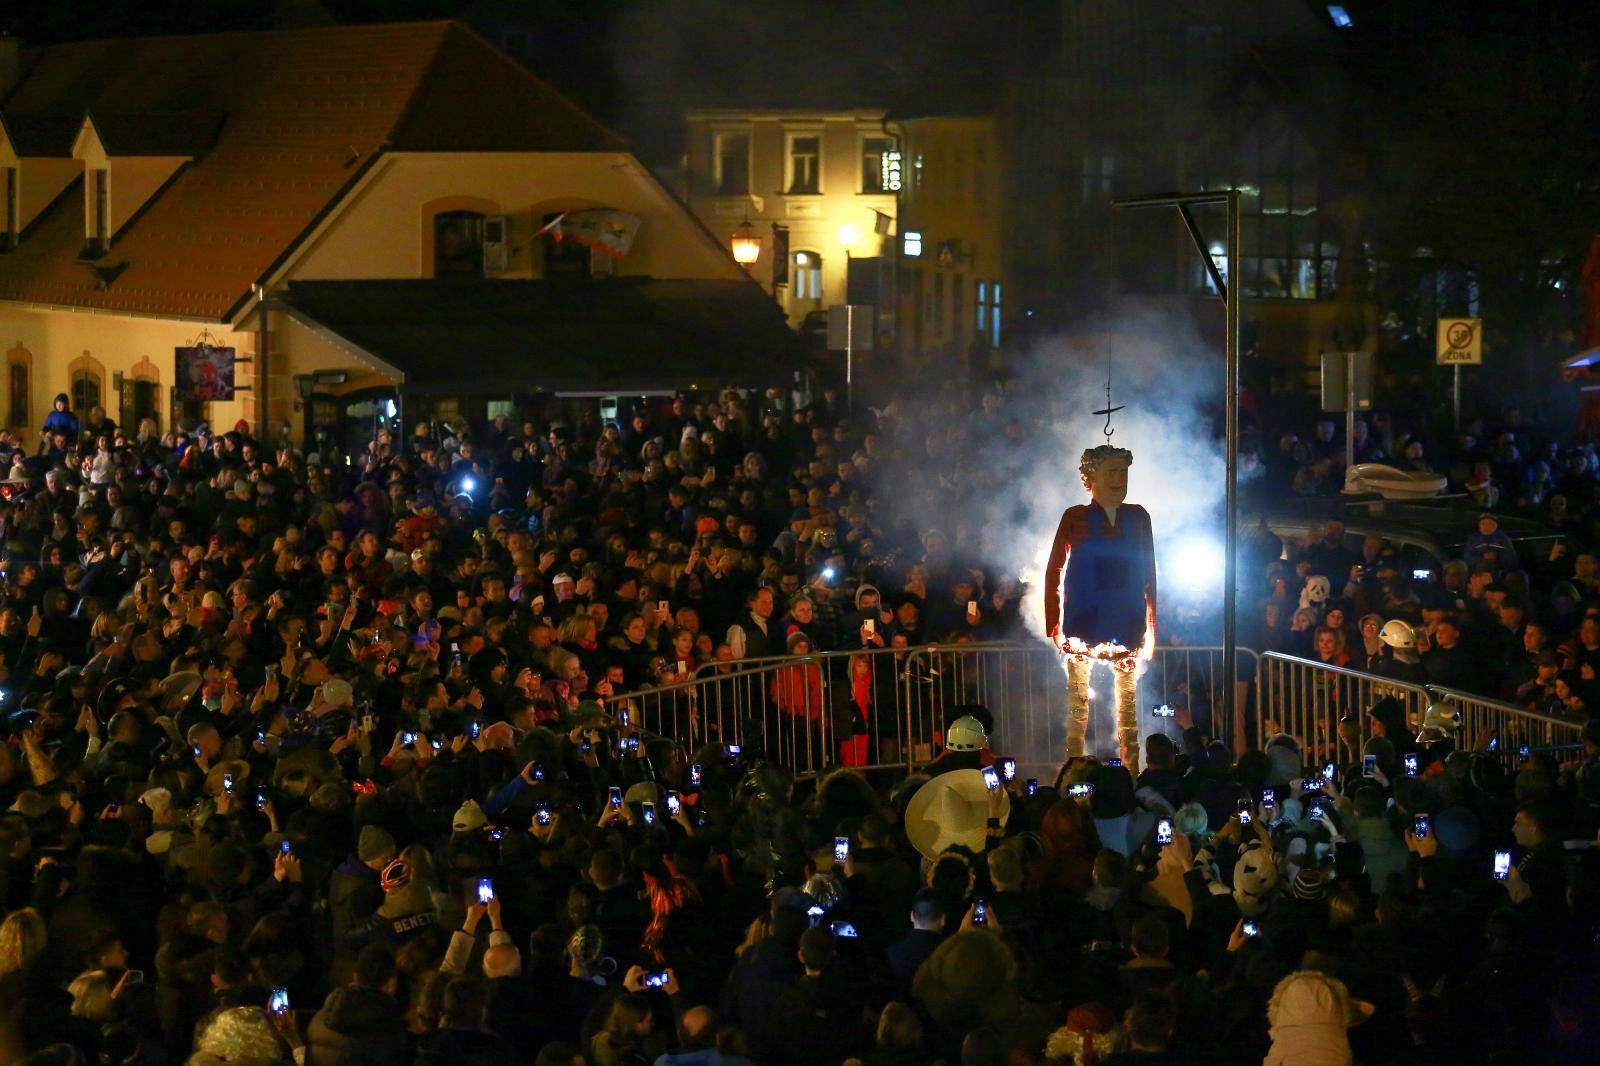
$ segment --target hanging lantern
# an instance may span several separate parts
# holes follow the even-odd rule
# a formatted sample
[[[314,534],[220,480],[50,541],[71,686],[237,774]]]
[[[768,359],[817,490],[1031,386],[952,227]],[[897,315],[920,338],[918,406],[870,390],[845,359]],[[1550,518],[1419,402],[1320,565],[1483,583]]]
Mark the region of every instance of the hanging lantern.
[[[733,257],[737,263],[746,266],[753,264],[759,259],[763,239],[758,234],[747,218],[734,232],[731,238],[731,248]]]

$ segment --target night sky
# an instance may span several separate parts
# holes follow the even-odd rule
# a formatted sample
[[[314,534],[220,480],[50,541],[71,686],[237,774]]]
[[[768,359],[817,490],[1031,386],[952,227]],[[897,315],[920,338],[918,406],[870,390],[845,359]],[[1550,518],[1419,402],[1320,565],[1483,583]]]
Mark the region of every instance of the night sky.
[[[0,29],[37,43],[74,39],[248,29],[328,18],[343,23],[440,18],[528,18],[537,30],[531,67],[636,142],[641,154],[660,160],[675,153],[683,108],[699,104],[910,106],[925,110],[927,102],[983,93],[1028,44],[1007,27],[1038,22],[1065,0],[862,0],[846,4],[816,0],[162,0],[20,0],[0,6]],[[1354,28],[1330,35],[1330,45],[1351,55],[1432,47],[1438,40],[1500,41],[1512,48],[1542,20],[1592,22],[1596,4],[1563,0],[1510,4],[1473,0],[1346,0]],[[1417,70],[1413,63],[1386,63],[1390,70]],[[1319,18],[1327,5],[1307,4]]]

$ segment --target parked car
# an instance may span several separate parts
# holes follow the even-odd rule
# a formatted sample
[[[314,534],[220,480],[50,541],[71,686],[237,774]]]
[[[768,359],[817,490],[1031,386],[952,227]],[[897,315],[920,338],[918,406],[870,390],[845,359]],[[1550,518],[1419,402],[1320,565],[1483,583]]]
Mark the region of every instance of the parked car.
[[[1475,532],[1481,510],[1454,499],[1429,502],[1361,501],[1335,498],[1298,501],[1291,505],[1240,514],[1241,536],[1254,529],[1264,514],[1269,530],[1286,542],[1303,543],[1320,537],[1328,518],[1343,519],[1345,546],[1358,554],[1366,536],[1379,536],[1395,550],[1403,568],[1420,577],[1424,570],[1436,576],[1446,562],[1461,559],[1467,539]],[[1501,530],[1509,536],[1526,566],[1562,536],[1533,520],[1510,515],[1496,515]]]

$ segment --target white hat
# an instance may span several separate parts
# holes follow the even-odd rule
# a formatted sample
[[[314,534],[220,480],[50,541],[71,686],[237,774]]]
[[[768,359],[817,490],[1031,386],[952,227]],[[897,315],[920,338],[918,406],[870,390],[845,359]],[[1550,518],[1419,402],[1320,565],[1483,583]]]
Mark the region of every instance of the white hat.
[[[952,722],[945,737],[945,746],[948,750],[958,752],[981,750],[987,742],[987,737],[981,722],[971,715],[964,715]]]
[[[1291,1064],[1310,1066],[1347,1066],[1352,1060],[1347,1033],[1348,1027],[1366,1020],[1373,1013],[1372,1005],[1351,998],[1342,982],[1316,971],[1304,970],[1290,974],[1278,983],[1267,1007],[1272,1044],[1264,1063],[1269,1064]]]
[[[1413,627],[1401,619],[1394,619],[1385,623],[1380,630],[1380,640],[1385,644],[1391,647],[1407,650],[1414,649],[1416,645],[1416,637]]]
[[[564,583],[571,584],[575,584],[574,580],[570,574],[563,572],[555,575],[552,579],[551,584],[554,585]]]
[[[910,842],[927,858],[935,859],[951,846],[961,845],[978,854],[984,850],[988,815],[988,791],[980,770],[962,769],[937,775],[918,789],[911,799],[904,817],[905,831]],[[1001,790],[999,819],[1003,827],[1009,816],[1009,794]]]

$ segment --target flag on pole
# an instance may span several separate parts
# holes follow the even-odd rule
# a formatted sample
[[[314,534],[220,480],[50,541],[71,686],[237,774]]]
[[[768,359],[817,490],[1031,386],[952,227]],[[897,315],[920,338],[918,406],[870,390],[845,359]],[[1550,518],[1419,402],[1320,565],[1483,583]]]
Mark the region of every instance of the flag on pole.
[[[553,233],[558,240],[570,240],[616,258],[624,257],[630,250],[641,221],[638,216],[612,208],[567,212],[554,224]]]

